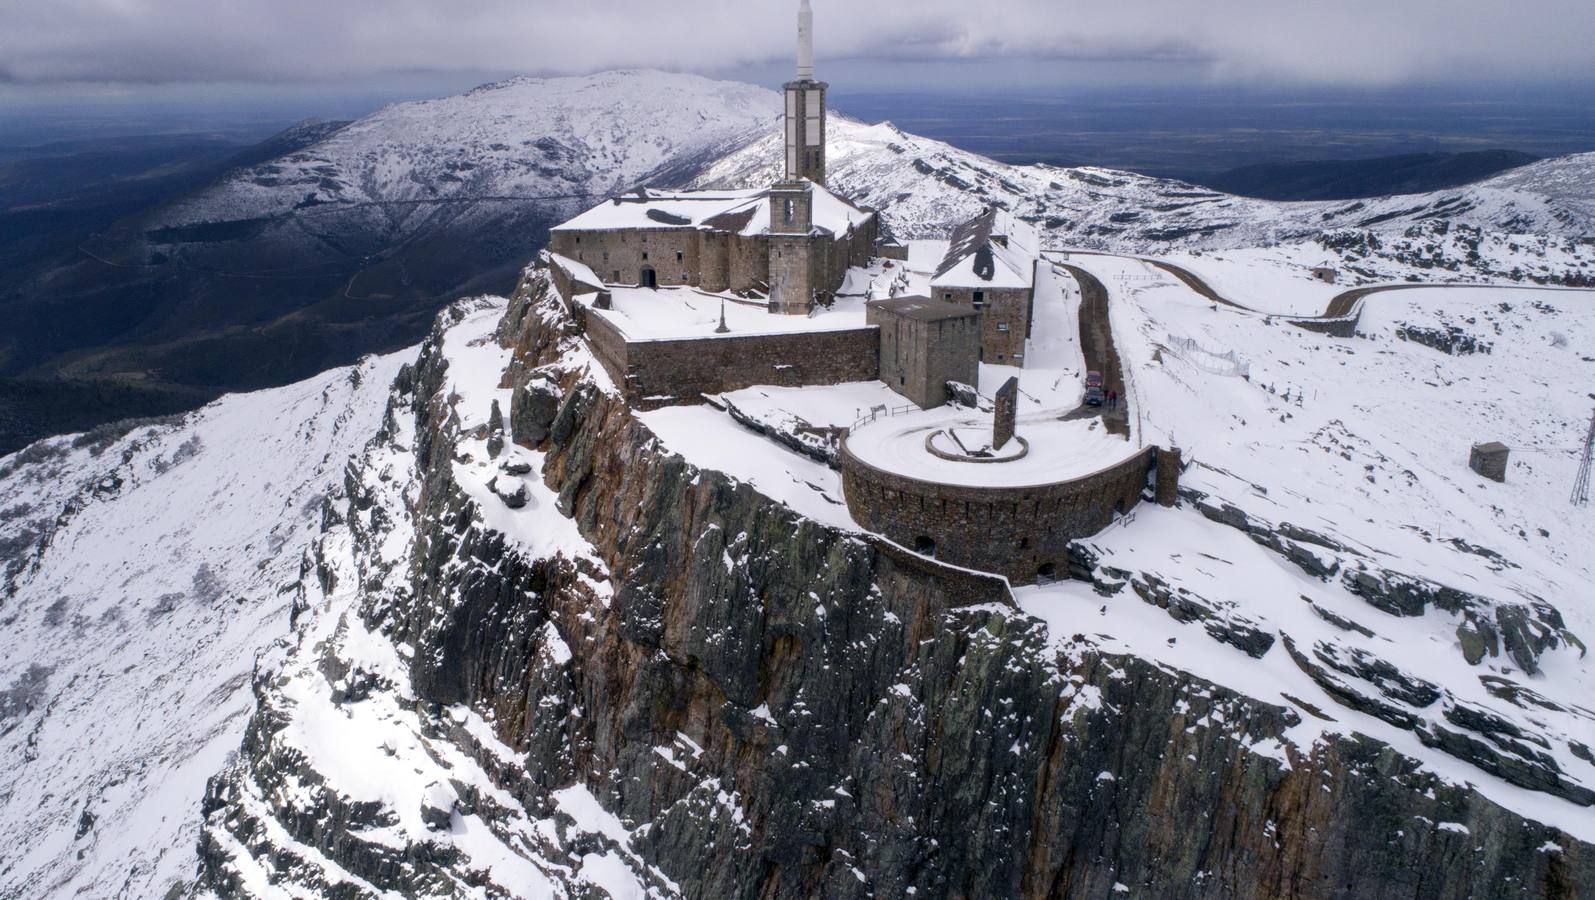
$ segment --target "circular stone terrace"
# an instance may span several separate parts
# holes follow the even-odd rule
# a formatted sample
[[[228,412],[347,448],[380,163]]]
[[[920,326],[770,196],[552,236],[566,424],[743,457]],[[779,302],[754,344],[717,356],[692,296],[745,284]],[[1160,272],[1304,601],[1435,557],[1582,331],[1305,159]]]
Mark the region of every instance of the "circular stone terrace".
[[[876,419],[849,432],[846,449],[858,460],[878,470],[921,481],[955,486],[1016,488],[1041,486],[1088,476],[1139,454],[1135,447],[1122,438],[1107,433],[1101,421],[1095,417],[1065,420],[1056,412],[1025,414],[1016,419],[1017,440],[992,450],[993,415],[944,407]]]
[[[1158,469],[1157,448],[1138,449],[1124,438],[1109,434],[1100,418],[1067,417],[1056,410],[1018,416],[1015,439],[1000,448],[991,448],[994,416],[965,409],[945,407],[876,418],[854,427],[844,439],[838,460],[849,512],[859,524],[905,548],[953,565],[1003,575],[1016,585],[1064,577],[1070,564],[1070,542],[1098,533],[1140,502],[1149,474]]]

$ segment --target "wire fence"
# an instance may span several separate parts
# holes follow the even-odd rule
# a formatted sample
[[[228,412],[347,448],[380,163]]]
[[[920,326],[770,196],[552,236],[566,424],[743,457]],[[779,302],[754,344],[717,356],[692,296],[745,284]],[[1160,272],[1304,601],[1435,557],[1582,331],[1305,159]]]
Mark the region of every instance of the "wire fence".
[[[1205,347],[1193,339],[1168,334],[1166,343],[1170,350],[1181,359],[1202,370],[1211,374],[1230,377],[1249,377],[1250,373],[1249,363],[1233,351],[1218,352]]]

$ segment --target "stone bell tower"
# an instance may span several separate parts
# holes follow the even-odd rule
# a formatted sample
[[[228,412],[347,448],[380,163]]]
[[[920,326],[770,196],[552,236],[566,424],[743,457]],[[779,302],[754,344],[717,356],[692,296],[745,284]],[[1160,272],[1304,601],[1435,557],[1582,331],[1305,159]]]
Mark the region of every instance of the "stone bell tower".
[[[785,146],[786,152],[785,181],[807,179],[821,185],[826,184],[826,96],[828,85],[814,79],[814,46],[813,13],[809,0],[802,0],[799,11],[796,79],[785,84]]]
[[[770,190],[769,264],[770,284],[769,310],[774,314],[807,315],[814,306],[814,288],[815,240],[813,224],[813,185],[806,180],[777,182]]]

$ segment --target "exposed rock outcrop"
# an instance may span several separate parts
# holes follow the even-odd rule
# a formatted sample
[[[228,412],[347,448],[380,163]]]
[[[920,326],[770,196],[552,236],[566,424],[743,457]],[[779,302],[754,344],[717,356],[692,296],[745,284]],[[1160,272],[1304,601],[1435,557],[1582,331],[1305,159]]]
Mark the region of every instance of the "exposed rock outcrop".
[[[501,337],[516,347],[508,385],[520,397],[542,376],[558,383],[559,406],[539,440],[547,407],[515,403],[509,433],[542,453],[542,480],[591,546],[592,556],[538,556],[492,528],[455,474],[455,461],[476,452],[445,397],[441,332],[428,343],[409,392],[395,396],[393,417],[414,416],[413,443],[398,426],[350,478],[345,503],[328,505],[328,534],[306,574],[322,588],[357,571],[358,630],[391,642],[408,667],[409,684],[367,680],[346,664],[336,637],[298,652],[322,655],[317,677],[347,687],[355,705],[399,696],[439,755],[469,756],[502,794],[437,781],[424,792],[421,830],[443,827],[444,811],[500,824],[521,815],[554,815],[557,794],[580,786],[629,829],[619,854],[653,892],[705,898],[1107,897],[1127,888],[1132,896],[1441,898],[1473,895],[1577,897],[1595,880],[1595,850],[1438,778],[1384,745],[1352,734],[1298,750],[1281,740],[1297,715],[1135,657],[1106,654],[1082,634],[1055,650],[1042,623],[1014,609],[1000,580],[959,574],[803,518],[739,483],[668,454],[621,400],[588,375],[540,276],[531,276],[510,306]],[[447,845],[395,829],[401,812],[348,805],[311,760],[290,750],[288,688],[265,672],[255,685],[262,702],[241,759],[211,786],[204,880],[225,893],[251,894],[240,853],[328,896],[367,897],[380,890],[456,892],[492,882],[491,872],[462,871]],[[606,839],[561,840],[562,824],[523,851],[542,854],[554,876],[573,880]],[[392,458],[408,458],[416,480],[407,493],[375,471]],[[390,538],[413,522],[414,546],[394,558]],[[319,857],[348,875],[329,882]],[[459,723],[478,716],[492,737]]]

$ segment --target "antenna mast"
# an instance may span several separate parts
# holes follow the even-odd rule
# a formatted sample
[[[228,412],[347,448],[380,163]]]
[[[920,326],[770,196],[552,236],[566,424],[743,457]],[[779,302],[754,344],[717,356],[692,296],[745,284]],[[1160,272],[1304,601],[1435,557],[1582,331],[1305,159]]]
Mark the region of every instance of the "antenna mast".
[[[812,81],[814,77],[814,16],[809,0],[802,0],[799,10],[798,21],[797,74],[797,81]]]
[[[1583,449],[1580,467],[1570,500],[1574,506],[1588,506],[1590,498],[1590,486],[1592,469],[1595,465],[1595,412],[1592,412],[1590,424]]]

